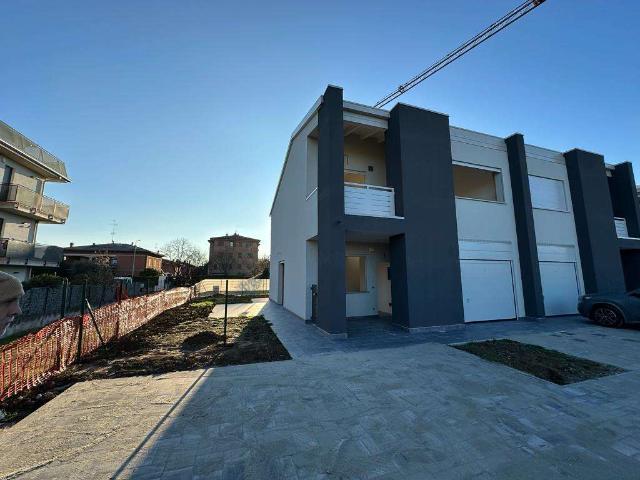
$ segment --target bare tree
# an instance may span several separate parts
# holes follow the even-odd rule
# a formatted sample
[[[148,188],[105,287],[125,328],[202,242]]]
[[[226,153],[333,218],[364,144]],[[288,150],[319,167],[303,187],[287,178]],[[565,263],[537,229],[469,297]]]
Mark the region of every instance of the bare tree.
[[[269,254],[258,259],[255,265],[253,273],[255,277],[264,278],[269,278],[270,260]]]
[[[218,271],[224,275],[224,277],[228,277],[231,273],[233,269],[234,263],[234,252],[230,250],[222,250],[214,253],[210,261],[214,265],[214,269]]]
[[[169,260],[175,263],[178,276],[184,278],[187,282],[191,282],[193,275],[195,269],[202,266],[206,263],[206,256],[201,250],[186,238],[183,237],[172,240],[163,246],[162,251]]]

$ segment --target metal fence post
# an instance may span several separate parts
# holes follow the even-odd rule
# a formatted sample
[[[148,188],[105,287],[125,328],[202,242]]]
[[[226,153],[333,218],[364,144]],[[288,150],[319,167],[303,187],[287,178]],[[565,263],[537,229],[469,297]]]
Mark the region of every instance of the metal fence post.
[[[83,335],[84,325],[85,305],[86,295],[87,281],[85,280],[82,285],[82,294],[81,292],[82,301],[80,311],[80,318],[79,333],[77,353],[77,360],[79,360],[81,356],[82,350]]]
[[[228,279],[226,279],[225,284],[225,299],[224,320],[224,328],[223,326],[224,343],[226,346],[227,342],[227,317],[228,295]]]

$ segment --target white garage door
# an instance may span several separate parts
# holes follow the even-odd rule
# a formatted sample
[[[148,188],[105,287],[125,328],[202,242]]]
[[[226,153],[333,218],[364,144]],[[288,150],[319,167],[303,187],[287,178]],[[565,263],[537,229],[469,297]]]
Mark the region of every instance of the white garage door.
[[[553,262],[545,261],[540,263],[540,269],[544,301],[545,312],[547,316],[557,315],[572,314],[576,313],[579,293],[576,269],[576,264],[573,262]]]
[[[461,274],[464,310],[465,322],[505,319],[511,319],[516,317],[512,270],[510,261],[494,260],[461,260]]]

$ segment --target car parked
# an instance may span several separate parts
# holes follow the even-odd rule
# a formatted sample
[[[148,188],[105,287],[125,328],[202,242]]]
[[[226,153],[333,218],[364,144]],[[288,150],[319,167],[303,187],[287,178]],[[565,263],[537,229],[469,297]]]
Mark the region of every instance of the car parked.
[[[578,311],[598,324],[607,327],[620,327],[626,324],[640,323],[640,288],[626,293],[590,294],[579,297]]]

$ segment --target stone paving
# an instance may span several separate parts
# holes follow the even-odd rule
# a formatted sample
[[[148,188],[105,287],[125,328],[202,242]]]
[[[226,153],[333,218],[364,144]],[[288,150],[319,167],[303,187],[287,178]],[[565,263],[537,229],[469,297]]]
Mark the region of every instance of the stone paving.
[[[608,330],[574,319],[558,319],[558,324],[541,325],[536,322],[503,322],[456,332],[459,337],[508,337],[623,367],[628,372],[562,387],[497,364],[490,363],[445,345],[444,337],[415,343],[416,334],[403,336],[403,346],[368,349],[364,330],[339,344],[297,319],[297,326],[311,333],[306,339],[293,327],[285,329],[288,318],[280,307],[268,304],[265,308],[285,346],[298,351],[293,360],[124,379],[87,382],[75,386],[0,436],[0,475],[22,478],[117,478],[324,479],[328,478],[381,479],[640,479],[640,330]],[[314,345],[314,352],[302,354],[303,347]],[[281,312],[281,319],[269,314],[269,310]]]
[[[253,317],[259,314],[268,300],[265,298],[258,298],[253,300],[253,303],[227,304],[227,317],[229,318],[245,316],[248,317]],[[209,318],[216,319],[224,318],[225,310],[224,304],[217,304],[209,315]]]

